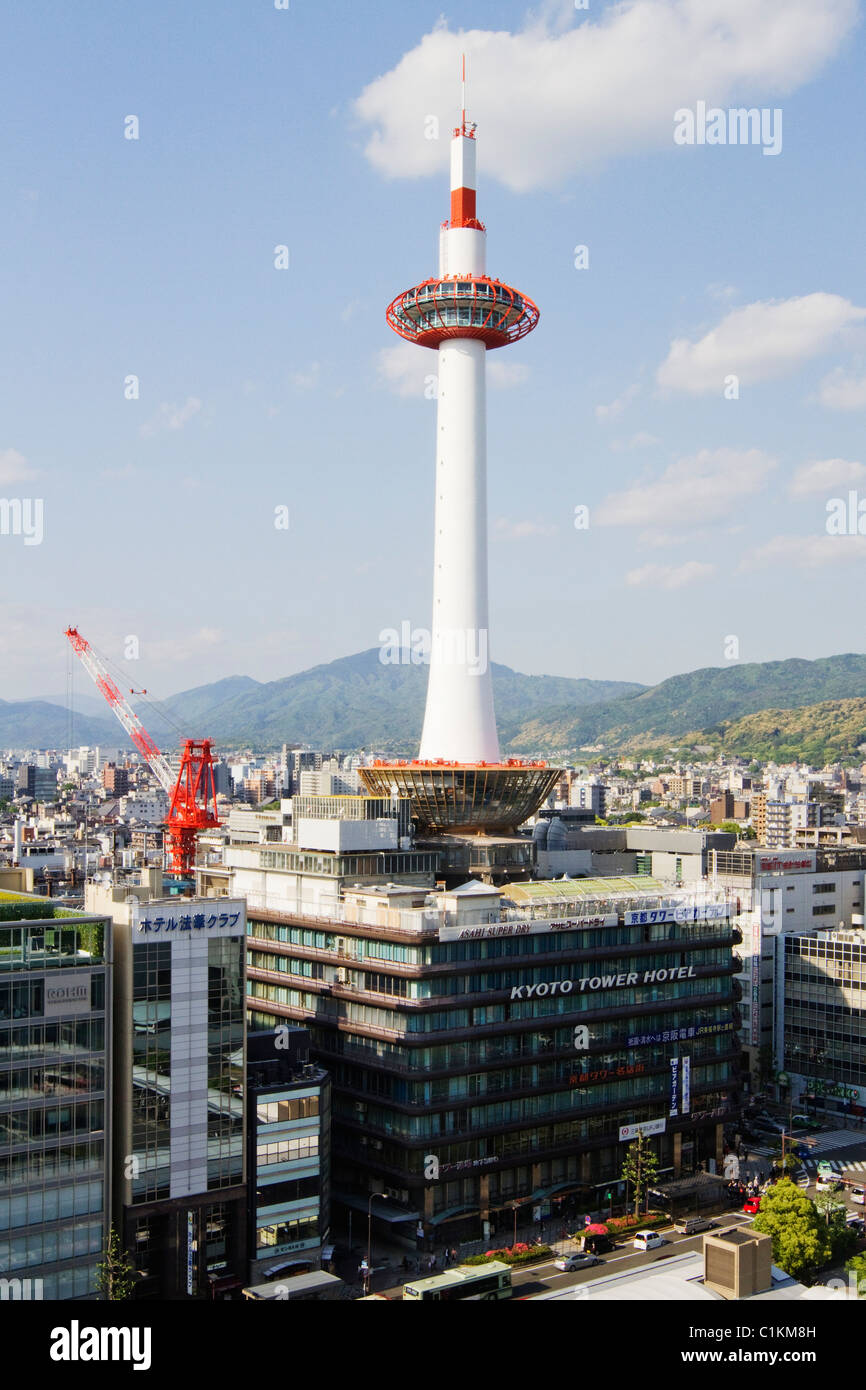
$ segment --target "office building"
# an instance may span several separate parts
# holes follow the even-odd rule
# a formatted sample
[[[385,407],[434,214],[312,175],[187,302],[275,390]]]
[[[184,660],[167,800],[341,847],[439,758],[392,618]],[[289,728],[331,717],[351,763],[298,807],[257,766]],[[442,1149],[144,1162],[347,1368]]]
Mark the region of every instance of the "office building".
[[[572,1194],[591,1204],[620,1174],[628,1127],[646,1123],[658,1150],[661,1171],[678,1176],[705,1161],[722,1162],[722,1122],[734,1114],[739,1058],[735,939],[726,894],[681,893],[653,880],[607,879],[509,885],[504,891],[473,881],[456,890],[433,892],[389,885],[350,889],[329,921],[250,910],[248,1000],[252,1029],[272,1029],[282,1021],[309,1026],[313,1056],[331,1073],[333,1085],[333,1199],[364,1213],[371,1193],[375,1218],[411,1240],[420,1221],[426,1236],[467,1238],[510,1226],[513,1202],[543,1204]]]
[[[248,1142],[247,1150],[249,1283],[254,1283],[312,1264],[317,1265],[330,1232],[330,1081],[325,1070],[309,1060],[309,1033],[304,1029],[284,1026],[247,1036],[247,1092]]]
[[[774,1078],[780,1099],[839,1125],[850,1115],[861,1118],[866,1114],[866,933],[861,926],[855,929],[835,929],[785,935],[780,944],[784,952],[777,979],[776,1022],[776,1054],[781,1064]]]
[[[144,897],[110,904],[115,921],[115,1221],[137,1274],[136,1298],[206,1297],[243,1284],[246,1272],[247,1213],[244,1162],[244,951],[245,909],[242,901],[169,897],[149,900]]]
[[[110,1226],[112,930],[108,918],[55,908],[44,900],[0,894],[0,1278],[26,1281],[20,1295],[49,1300],[94,1299],[98,1293],[98,1272]]]

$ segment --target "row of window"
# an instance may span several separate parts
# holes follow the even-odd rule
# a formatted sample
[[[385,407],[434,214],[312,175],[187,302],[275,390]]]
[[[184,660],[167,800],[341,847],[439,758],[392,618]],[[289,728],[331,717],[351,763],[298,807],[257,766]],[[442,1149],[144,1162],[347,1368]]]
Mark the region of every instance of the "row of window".
[[[346,936],[314,929],[250,920],[247,935],[257,941],[273,941],[336,953],[354,959],[372,958],[418,966],[468,961],[476,962],[537,954],[546,955],[656,941],[692,943],[698,940],[730,940],[731,930],[729,922],[657,923],[636,927],[621,924],[598,929],[473,940],[412,945]]]
[[[662,1074],[582,1087],[576,1086],[566,1091],[530,1096],[429,1115],[407,1116],[374,1104],[341,1098],[338,1107],[339,1116],[355,1123],[363,1123],[383,1132],[409,1139],[425,1138],[530,1121],[539,1117],[607,1105],[625,1108],[636,1102],[656,1097],[656,1109],[663,1107],[670,1090],[670,1079]],[[695,1087],[732,1080],[731,1064],[719,1063],[692,1067],[692,1083]]]
[[[272,1143],[258,1145],[256,1151],[257,1164],[259,1168],[317,1157],[319,1152],[319,1136],[313,1135],[283,1140]]]
[[[103,1090],[105,1069],[102,1063],[82,1060],[77,1062],[63,1061],[53,1065],[5,1070],[0,1067],[0,1103],[18,1098],[43,1099],[47,1097],[77,1095],[89,1092],[99,1092]]]
[[[50,1059],[52,1054],[97,1053],[105,1049],[105,1023],[103,1018],[49,1023],[35,1023],[17,1027],[0,1027],[0,1064],[29,1057],[42,1062]]]
[[[344,1020],[405,1034],[422,1034],[460,1029],[511,1020],[540,1018],[558,1014],[571,1015],[701,996],[727,989],[727,981],[708,977],[703,979],[683,980],[668,984],[649,984],[633,988],[566,995],[449,1010],[402,1014],[382,1006],[332,998],[263,982],[250,977],[248,985],[250,999],[270,1002],[325,1017]]]
[[[77,1221],[53,1231],[40,1231],[17,1237],[0,1240],[0,1270],[11,1272],[51,1262],[100,1253],[102,1248],[102,1221]]]
[[[347,1153],[375,1156],[376,1161],[393,1170],[418,1176],[424,1174],[432,1149],[439,1162],[440,1177],[449,1165],[459,1165],[454,1171],[464,1172],[469,1162],[482,1173],[492,1171],[495,1165],[510,1157],[523,1156],[533,1163],[538,1152],[567,1147],[582,1141],[606,1137],[610,1140],[612,1128],[622,1123],[635,1124],[659,1118],[658,1101],[648,1104],[631,1106],[626,1112],[613,1116],[609,1113],[572,1118],[554,1123],[448,1143],[445,1135],[429,1146],[408,1150],[403,1146],[367,1133],[353,1134],[345,1140]],[[727,1088],[693,1097],[692,1119],[695,1124],[715,1124],[734,1109]]]
[[[260,1125],[267,1124],[284,1123],[313,1117],[319,1114],[320,1105],[319,1096],[314,1095],[293,1099],[265,1102],[260,1102],[257,1106],[257,1120]]]
[[[315,1243],[319,1237],[319,1223],[314,1220],[305,1219],[294,1221],[288,1221],[269,1225],[258,1228],[256,1232],[256,1249],[265,1254],[275,1246]]]
[[[11,1021],[29,1018],[40,1018],[44,1013],[44,995],[45,983],[41,978],[19,981],[0,981],[0,1021]],[[80,1012],[84,1013],[104,1009],[105,987],[105,979],[102,973],[93,973],[90,978],[90,1001],[82,1004]]]
[[[54,1221],[68,1217],[101,1212],[103,1203],[103,1184],[101,1180],[91,1180],[60,1188],[37,1189],[15,1196],[0,1196],[0,1230]]]
[[[76,1104],[16,1111],[0,1111],[0,1145],[14,1145],[38,1139],[71,1134],[81,1134],[102,1130],[104,1125],[104,1106],[102,1100]]]
[[[339,1085],[406,1105],[422,1105],[444,1100],[483,1096],[533,1088],[547,1089],[580,1084],[584,1078],[586,1084],[615,1079],[617,1072],[639,1074],[654,1066],[665,1065],[684,1044],[668,1044],[639,1052],[582,1056],[473,1074],[438,1078],[428,1081],[411,1081],[381,1069],[370,1069],[338,1063],[334,1071]],[[726,1033],[703,1039],[694,1039],[687,1045],[692,1061],[707,1060],[732,1050],[734,1034]]]
[[[0,1155],[0,1191],[13,1186],[51,1180],[73,1174],[77,1175],[101,1171],[104,1163],[104,1142],[100,1139],[88,1143],[68,1144],[42,1150],[31,1149],[26,1152],[12,1155]]]

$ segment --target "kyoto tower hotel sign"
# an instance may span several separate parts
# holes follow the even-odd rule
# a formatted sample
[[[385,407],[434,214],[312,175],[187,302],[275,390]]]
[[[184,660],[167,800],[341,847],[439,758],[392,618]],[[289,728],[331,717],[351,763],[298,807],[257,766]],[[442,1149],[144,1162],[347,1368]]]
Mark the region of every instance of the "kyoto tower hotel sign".
[[[559,774],[542,763],[501,762],[494,710],[488,639],[486,460],[486,352],[520,340],[533,330],[539,319],[538,307],[525,295],[486,274],[486,231],[476,215],[476,145],[474,125],[467,125],[464,108],[451,142],[451,218],[441,227],[439,275],[397,296],[386,312],[392,330],[409,341],[438,351],[434,576],[430,664],[426,709],[419,758],[413,763],[376,763],[360,772],[370,792],[388,796],[394,788],[411,799],[422,830],[512,830],[536,810]]]

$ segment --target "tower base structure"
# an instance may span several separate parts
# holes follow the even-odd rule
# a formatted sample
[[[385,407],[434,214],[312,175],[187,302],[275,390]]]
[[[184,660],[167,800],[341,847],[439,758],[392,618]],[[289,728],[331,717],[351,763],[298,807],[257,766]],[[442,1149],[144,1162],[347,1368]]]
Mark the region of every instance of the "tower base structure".
[[[370,766],[359,768],[359,774],[369,794],[381,797],[396,795],[410,799],[418,836],[463,834],[512,835],[538,809],[560,777],[562,771],[544,763],[512,759],[502,763],[464,763],[416,760],[376,761]]]

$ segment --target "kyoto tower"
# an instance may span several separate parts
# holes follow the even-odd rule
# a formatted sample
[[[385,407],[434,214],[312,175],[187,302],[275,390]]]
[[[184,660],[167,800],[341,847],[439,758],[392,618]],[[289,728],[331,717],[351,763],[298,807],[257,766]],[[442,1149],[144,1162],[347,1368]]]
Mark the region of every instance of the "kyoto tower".
[[[540,312],[531,299],[486,272],[486,230],[476,215],[476,125],[466,122],[464,58],[461,120],[452,137],[450,219],[440,226],[439,274],[398,295],[387,308],[387,324],[404,339],[438,353],[433,609],[427,701],[419,757],[415,762],[380,762],[359,771],[369,791],[377,795],[399,794],[410,797],[422,831],[511,831],[536,810],[558,777],[558,770],[515,759],[502,763],[494,711],[488,636],[487,485],[486,470],[486,359],[488,351],[519,341],[535,328]]]

